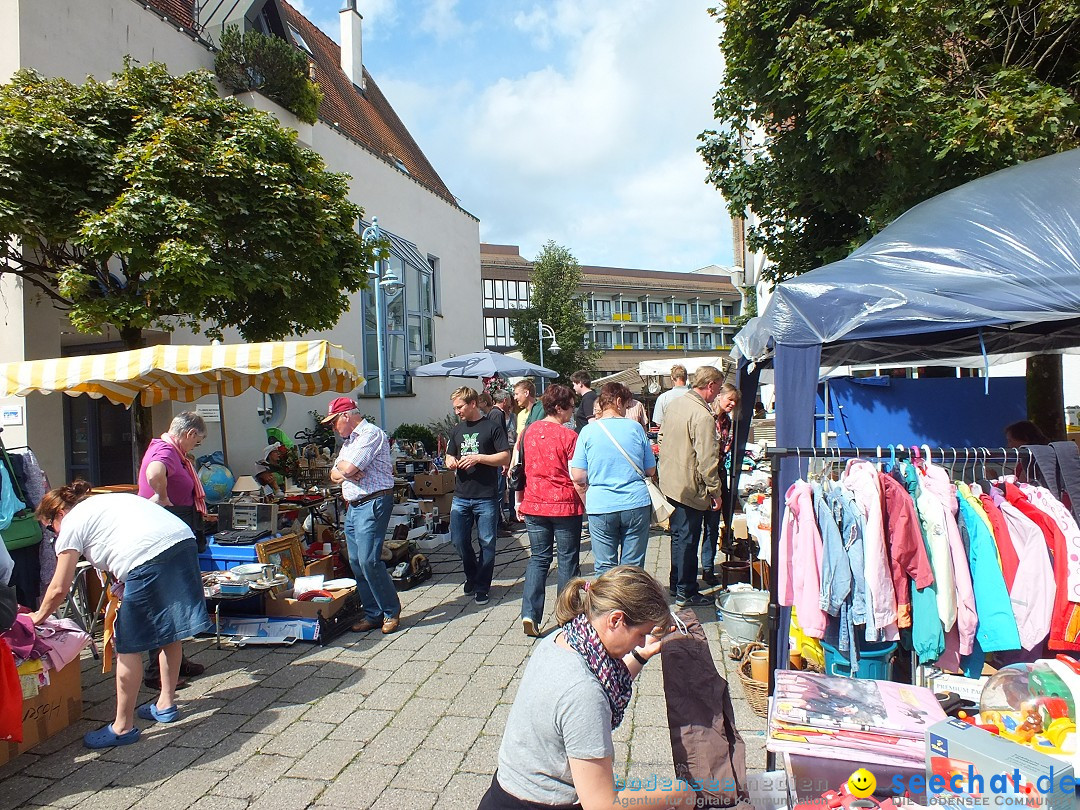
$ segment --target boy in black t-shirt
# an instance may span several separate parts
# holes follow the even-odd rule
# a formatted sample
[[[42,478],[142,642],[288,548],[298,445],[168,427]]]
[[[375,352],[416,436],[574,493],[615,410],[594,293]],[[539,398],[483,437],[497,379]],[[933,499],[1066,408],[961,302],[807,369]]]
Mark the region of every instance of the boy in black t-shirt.
[[[493,575],[499,515],[498,490],[499,468],[508,463],[510,452],[505,429],[495,421],[484,417],[477,404],[478,394],[471,388],[461,387],[451,395],[454,411],[461,420],[451,434],[445,456],[446,467],[456,473],[456,483],[451,512],[451,538],[462,560],[465,576],[464,593],[473,595],[477,605],[486,605]],[[475,523],[481,551],[478,559],[472,543],[472,531]]]
[[[585,425],[592,421],[594,406],[598,395],[591,388],[592,381],[589,373],[583,370],[578,370],[571,377],[574,390],[580,398],[580,403],[574,413],[574,430],[579,433]]]

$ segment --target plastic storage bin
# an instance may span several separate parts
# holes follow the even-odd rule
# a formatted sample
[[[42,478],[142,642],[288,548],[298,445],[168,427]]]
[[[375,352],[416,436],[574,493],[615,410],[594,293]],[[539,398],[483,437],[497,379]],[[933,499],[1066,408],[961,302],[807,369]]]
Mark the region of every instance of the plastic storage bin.
[[[208,538],[208,548],[199,554],[200,571],[219,571],[228,570],[237,565],[258,562],[255,545],[217,545],[212,536]]]
[[[857,642],[859,651],[859,669],[857,678],[862,679],[889,680],[891,665],[898,645],[894,642],[867,642],[860,640]],[[848,655],[825,641],[821,641],[825,654],[825,674],[840,677],[852,677]]]

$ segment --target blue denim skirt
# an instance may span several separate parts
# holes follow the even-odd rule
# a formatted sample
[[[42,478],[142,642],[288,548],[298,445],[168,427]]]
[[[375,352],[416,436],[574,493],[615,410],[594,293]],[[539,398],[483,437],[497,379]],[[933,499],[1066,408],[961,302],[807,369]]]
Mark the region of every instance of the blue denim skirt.
[[[115,645],[117,653],[138,653],[163,647],[171,643],[192,637],[209,629],[211,625],[204,598],[195,540],[190,537],[170,547],[151,560],[132,569],[124,585],[124,593],[115,624]]]

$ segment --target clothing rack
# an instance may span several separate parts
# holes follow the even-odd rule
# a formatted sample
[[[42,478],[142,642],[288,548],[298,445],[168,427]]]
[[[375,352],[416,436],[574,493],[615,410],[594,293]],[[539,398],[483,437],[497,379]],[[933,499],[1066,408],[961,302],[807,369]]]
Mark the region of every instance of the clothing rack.
[[[773,695],[775,684],[775,671],[782,662],[787,669],[788,625],[782,623],[782,616],[790,615],[780,609],[778,588],[779,544],[781,525],[781,505],[788,483],[781,482],[781,465],[784,460],[795,460],[799,465],[797,477],[806,476],[801,461],[817,460],[822,461],[859,458],[876,461],[905,460],[923,458],[941,465],[972,465],[973,470],[988,463],[1003,464],[1009,463],[1034,465],[1034,456],[1025,448],[945,447],[931,448],[925,445],[917,446],[892,445],[868,447],[765,447],[765,456],[769,459],[772,486],[770,539],[773,567],[777,569],[770,575],[768,620],[769,662],[768,695]],[[775,757],[771,752],[768,756],[768,768],[774,768]]]

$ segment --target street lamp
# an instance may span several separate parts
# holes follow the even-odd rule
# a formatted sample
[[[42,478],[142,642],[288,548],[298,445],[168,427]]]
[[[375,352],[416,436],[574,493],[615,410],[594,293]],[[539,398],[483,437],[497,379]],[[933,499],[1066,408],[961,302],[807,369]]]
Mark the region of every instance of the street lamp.
[[[388,377],[384,337],[385,328],[384,321],[385,297],[396,295],[404,287],[403,283],[388,266],[383,274],[385,248],[383,244],[377,217],[373,217],[372,224],[364,229],[361,235],[362,241],[366,244],[373,244],[373,266],[368,272],[368,278],[375,282],[375,297],[378,367],[379,405],[379,425],[385,432],[386,426],[386,416],[385,403]]]
[[[555,356],[562,350],[557,342],[554,330],[551,326],[543,323],[541,319],[538,319],[539,357],[540,366],[544,366],[544,352],[543,341],[550,338],[549,352]],[[543,392],[544,388],[544,377],[540,377],[540,391]]]

